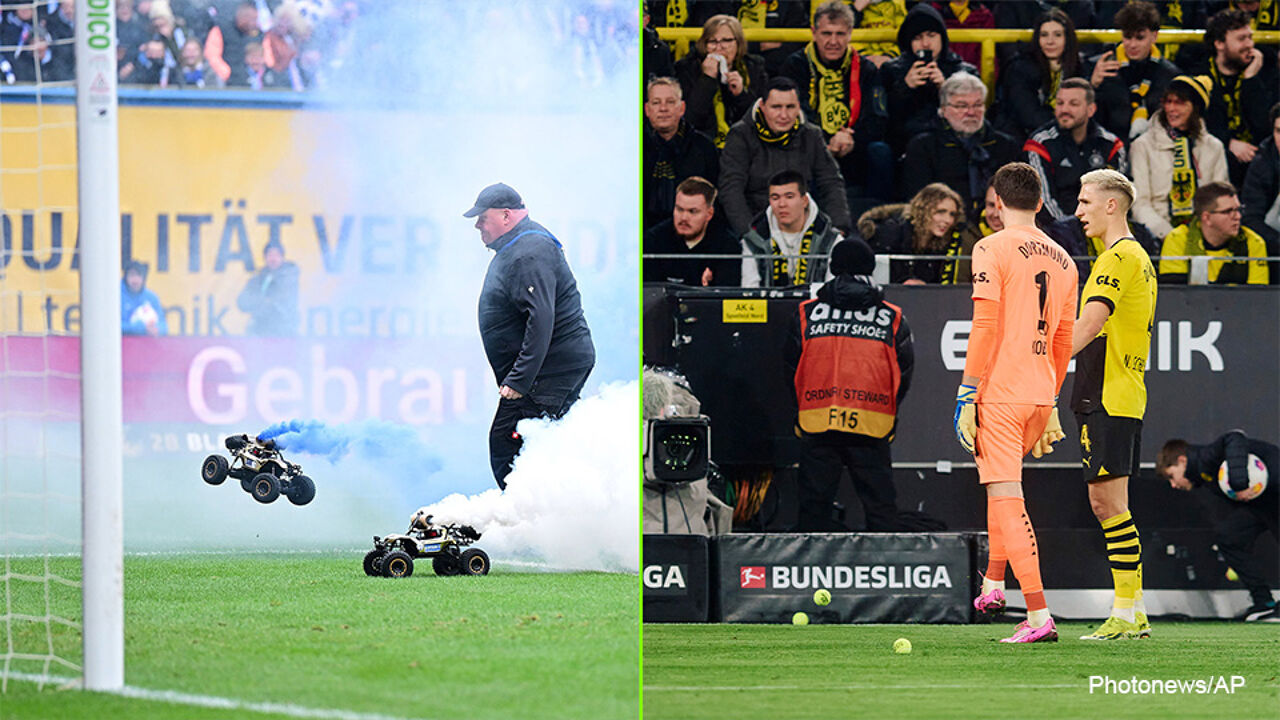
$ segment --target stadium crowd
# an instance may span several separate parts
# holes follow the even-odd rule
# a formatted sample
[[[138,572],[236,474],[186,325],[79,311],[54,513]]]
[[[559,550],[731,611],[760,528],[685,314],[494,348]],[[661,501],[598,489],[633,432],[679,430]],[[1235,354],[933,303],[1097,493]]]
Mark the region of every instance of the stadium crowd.
[[[343,68],[368,75],[368,68],[383,67],[378,73],[413,75],[417,70],[404,61],[401,45],[388,35],[408,32],[406,17],[429,23],[431,17],[448,16],[464,37],[501,31],[508,22],[542,31],[568,62],[579,86],[593,87],[634,64],[635,14],[612,0],[581,0],[554,5],[531,4],[512,14],[476,3],[440,4],[430,8],[414,3],[395,8],[375,0],[115,0],[119,82],[126,85],[171,88],[215,88],[308,90],[326,87]],[[75,0],[0,0],[0,78],[5,84],[66,82],[74,78]],[[450,47],[451,37],[432,38],[436,47]]]
[[[1139,193],[1131,212],[1134,235],[1151,256],[1225,258],[1205,264],[1173,259],[1158,262],[1161,283],[1280,284],[1280,264],[1258,259],[1280,256],[1280,79],[1275,46],[1254,45],[1254,31],[1276,31],[1280,2],[1078,1],[911,2],[904,0],[782,0],[772,4],[710,0],[649,0],[645,8],[643,165],[645,281],[714,286],[792,286],[830,279],[824,256],[841,237],[862,237],[877,254],[900,256],[889,267],[893,283],[968,283],[967,256],[977,240],[1002,228],[988,184],[997,169],[1013,160],[1028,162],[1039,171],[1046,198],[1036,223],[1076,258],[1096,257],[1103,249],[1074,216],[1081,175],[1109,167],[1131,177]],[[980,79],[977,45],[951,43],[948,32],[958,28],[1032,29],[1032,42],[998,44],[994,84]],[[743,28],[811,28],[812,43],[747,42]],[[702,27],[684,58],[658,35],[657,27]],[[896,28],[896,43],[850,42],[855,28]],[[1120,30],[1119,44],[1083,45],[1076,28]],[[1167,28],[1204,30],[1200,43],[1161,44],[1159,32]],[[711,260],[674,256],[716,254],[737,246],[743,256],[740,271]]]

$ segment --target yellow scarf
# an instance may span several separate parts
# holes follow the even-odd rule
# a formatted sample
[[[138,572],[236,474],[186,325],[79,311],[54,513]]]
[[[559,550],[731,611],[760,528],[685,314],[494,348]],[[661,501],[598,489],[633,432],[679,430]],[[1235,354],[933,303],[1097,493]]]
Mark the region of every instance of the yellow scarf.
[[[860,106],[860,92],[858,98],[853,98],[854,88],[858,87],[857,72],[851,72],[847,99],[844,84],[844,74],[852,70],[854,54],[853,50],[847,50],[839,68],[831,69],[825,66],[817,56],[815,46],[813,42],[805,46],[804,51],[810,65],[809,106],[817,110],[822,130],[828,135],[833,135],[842,128],[849,126],[854,113],[851,107],[855,103]]]
[[[777,145],[784,148],[788,146],[796,131],[800,127],[803,120],[803,115],[798,115],[796,120],[791,127],[780,133],[774,132],[769,128],[759,101],[752,112],[755,131],[757,135],[763,143]]]
[[[724,99],[725,85],[721,84],[717,89],[713,99],[713,108],[716,124],[716,131],[713,140],[717,149],[723,149],[726,136],[730,128],[730,124],[727,115]],[[744,90],[750,87],[750,78],[744,61],[739,60],[733,64],[733,70],[742,75]]]
[[[1147,120],[1149,116],[1148,110],[1145,104],[1145,100],[1151,89],[1151,79],[1144,79],[1137,84],[1129,86],[1130,95],[1131,113],[1130,123],[1132,124],[1140,120]],[[1123,43],[1116,47],[1115,53],[1117,62],[1124,68],[1131,62],[1125,53]],[[1161,59],[1161,54],[1158,47],[1152,46],[1149,60]]]
[[[744,29],[765,27],[767,14],[770,9],[777,9],[777,0],[742,0],[737,13],[737,18]]]
[[[1197,179],[1193,163],[1192,152],[1189,139],[1184,133],[1169,131],[1174,141],[1171,189],[1169,195],[1170,216],[1174,224],[1181,224],[1193,218],[1193,200],[1197,187]]]
[[[1243,124],[1243,115],[1240,111],[1241,93],[1241,76],[1237,75],[1232,78],[1233,86],[1228,88],[1227,81],[1221,74],[1218,68],[1216,60],[1210,58],[1209,65],[1210,73],[1216,85],[1222,89],[1227,108],[1228,128],[1231,137],[1247,143],[1252,143],[1252,135],[1248,127]]]
[[[968,0],[963,0],[960,2],[948,2],[953,15],[959,23],[964,23],[971,12]]]
[[[1051,69],[1050,86],[1048,94],[1048,106],[1056,109],[1056,96],[1062,81],[1062,69],[1055,70]]]
[[[772,287],[783,287],[808,283],[808,258],[811,248],[813,236],[813,223],[811,223],[804,233],[797,260],[794,282],[791,281],[789,269],[789,260],[780,254],[780,248],[775,240],[770,239],[772,253],[775,257],[773,262]]]
[[[688,19],[689,13],[687,0],[668,0],[665,10],[665,23],[666,27],[683,27]]]

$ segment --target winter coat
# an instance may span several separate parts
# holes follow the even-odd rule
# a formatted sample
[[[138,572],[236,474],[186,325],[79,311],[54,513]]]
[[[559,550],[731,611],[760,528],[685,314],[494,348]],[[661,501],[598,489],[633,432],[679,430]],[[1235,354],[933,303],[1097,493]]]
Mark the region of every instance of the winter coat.
[[[1250,165],[1238,198],[1245,207],[1243,219],[1243,224],[1261,235],[1267,242],[1269,255],[1276,255],[1280,250],[1280,229],[1269,225],[1265,221],[1265,217],[1280,200],[1280,154],[1272,136],[1261,143],[1253,161]]]
[[[969,218],[976,219],[983,208],[986,185],[997,170],[1006,163],[1022,159],[1017,142],[1007,135],[996,130],[987,122],[975,136],[972,149],[966,148],[964,140],[945,122],[939,118],[931,131],[915,136],[908,145],[902,168],[903,198],[911,198],[925,186],[934,182],[943,182],[960,194],[964,202],[963,210]],[[977,174],[969,173],[971,165]]]
[[[1162,110],[1152,122],[1150,128],[1133,142],[1131,164],[1137,195],[1131,213],[1133,220],[1144,225],[1157,237],[1163,239],[1173,229],[1168,199],[1172,184],[1174,142],[1163,125]],[[1192,154],[1198,188],[1211,181],[1228,181],[1228,170],[1224,147],[1221,141],[1204,130],[1193,140]]]
[[[1047,92],[1038,62],[1031,51],[1027,51],[1016,57],[1001,74],[999,107],[995,122],[1000,129],[1019,140],[1024,139],[1039,127],[1054,121],[1054,112],[1049,102],[1053,99]],[[1079,60],[1074,75],[1063,74],[1062,81],[1072,77],[1084,77],[1084,62]]]
[[[896,156],[903,152],[909,140],[915,135],[930,129],[940,107],[938,87],[932,83],[927,82],[913,89],[906,84],[905,76],[916,61],[911,51],[911,39],[925,31],[938,32],[942,38],[942,52],[934,59],[945,78],[963,70],[976,76],[978,72],[974,66],[963,61],[950,47],[945,24],[937,10],[926,4],[918,4],[909,11],[898,31],[897,40],[901,55],[881,66],[880,77],[887,99],[889,123],[887,138]]]
[[[720,201],[732,232],[740,237],[750,229],[753,217],[768,206],[768,180],[782,170],[796,170],[808,179],[809,191],[822,211],[829,215],[836,227],[848,231],[852,226],[843,178],[819,128],[803,121],[786,147],[762,142],[757,134],[752,116],[748,115],[732,127],[728,135],[721,156]]]
[[[981,235],[973,226],[962,223],[953,228],[951,241],[947,247],[934,252],[918,254],[953,255],[966,259],[948,260],[896,260],[890,262],[890,283],[898,284],[910,279],[916,279],[931,284],[954,284],[971,282],[971,263],[968,259]],[[905,214],[909,206],[905,204],[894,204],[873,208],[863,213],[858,222],[858,232],[877,254],[911,255],[917,253],[914,247],[914,229]]]
[[[741,282],[744,287],[768,287],[772,285],[773,231],[776,225],[771,208],[767,208],[754,218],[750,230],[742,236],[742,251]],[[805,232],[812,226],[813,232],[808,255],[821,255],[807,260],[807,283],[820,282],[830,278],[829,259],[832,247],[843,238],[841,232],[835,228],[829,216],[818,210],[810,197],[804,228]],[[790,273],[795,276],[795,265]]]
[[[734,96],[727,85],[703,73],[701,65],[704,57],[693,50],[675,64],[676,78],[680,83],[686,108],[685,121],[714,140],[717,135],[717,126],[714,103],[716,91],[721,90],[725,111],[725,121],[731,127],[749,112],[756,100],[760,98],[767,80],[763,59],[749,54],[743,57],[746,68],[745,86],[741,94]]]
[[[695,130],[682,120],[677,132],[669,141],[662,139],[645,120],[643,135],[643,172],[644,226],[650,228],[672,217],[676,188],[682,181],[691,176],[700,176],[714,185],[719,182],[719,154],[709,137]],[[665,162],[671,171],[655,173],[655,167]]]

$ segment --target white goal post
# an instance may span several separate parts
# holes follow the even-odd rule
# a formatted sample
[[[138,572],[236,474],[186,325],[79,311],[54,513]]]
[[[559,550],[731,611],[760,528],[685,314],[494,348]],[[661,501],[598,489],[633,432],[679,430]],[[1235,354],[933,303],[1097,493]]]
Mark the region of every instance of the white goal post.
[[[122,380],[122,364],[119,278],[121,251],[119,220],[118,117],[116,61],[115,0],[76,0],[76,114],[78,169],[78,212],[81,253],[80,286],[82,317],[81,331],[82,555],[83,658],[84,688],[92,690],[118,690],[124,687]]]

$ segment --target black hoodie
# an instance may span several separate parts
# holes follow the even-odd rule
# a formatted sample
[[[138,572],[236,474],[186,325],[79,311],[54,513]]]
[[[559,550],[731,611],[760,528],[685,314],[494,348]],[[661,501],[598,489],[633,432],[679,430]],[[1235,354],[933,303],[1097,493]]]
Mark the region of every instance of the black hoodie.
[[[889,115],[888,140],[896,155],[903,154],[908,140],[916,134],[930,129],[939,109],[938,86],[928,82],[914,89],[907,86],[905,79],[907,73],[916,61],[911,49],[911,40],[927,30],[941,34],[942,50],[934,60],[945,78],[963,70],[976,76],[977,69],[960,58],[950,47],[946,25],[940,13],[930,5],[923,3],[914,6],[908,13],[898,31],[897,42],[901,55],[880,67],[880,76],[886,95]]]
[[[1239,430],[1232,430],[1205,445],[1188,445],[1186,477],[1194,486],[1209,488],[1213,493],[1224,496],[1217,480],[1219,468],[1225,462],[1228,466],[1228,475],[1233,490],[1240,491],[1248,487],[1246,468],[1249,454],[1256,455],[1268,469],[1268,475],[1280,471],[1280,448],[1270,443],[1249,438]],[[1276,494],[1275,482],[1270,482],[1263,494]]]
[[[884,304],[883,290],[869,277],[841,274],[821,286],[816,293],[817,300],[842,310],[856,311]],[[894,341],[901,380],[896,400],[900,407],[909,387],[913,371],[914,357],[913,341],[906,317],[902,315]],[[792,323],[784,358],[790,373],[794,378],[803,350],[803,341],[799,311],[793,314]]]

